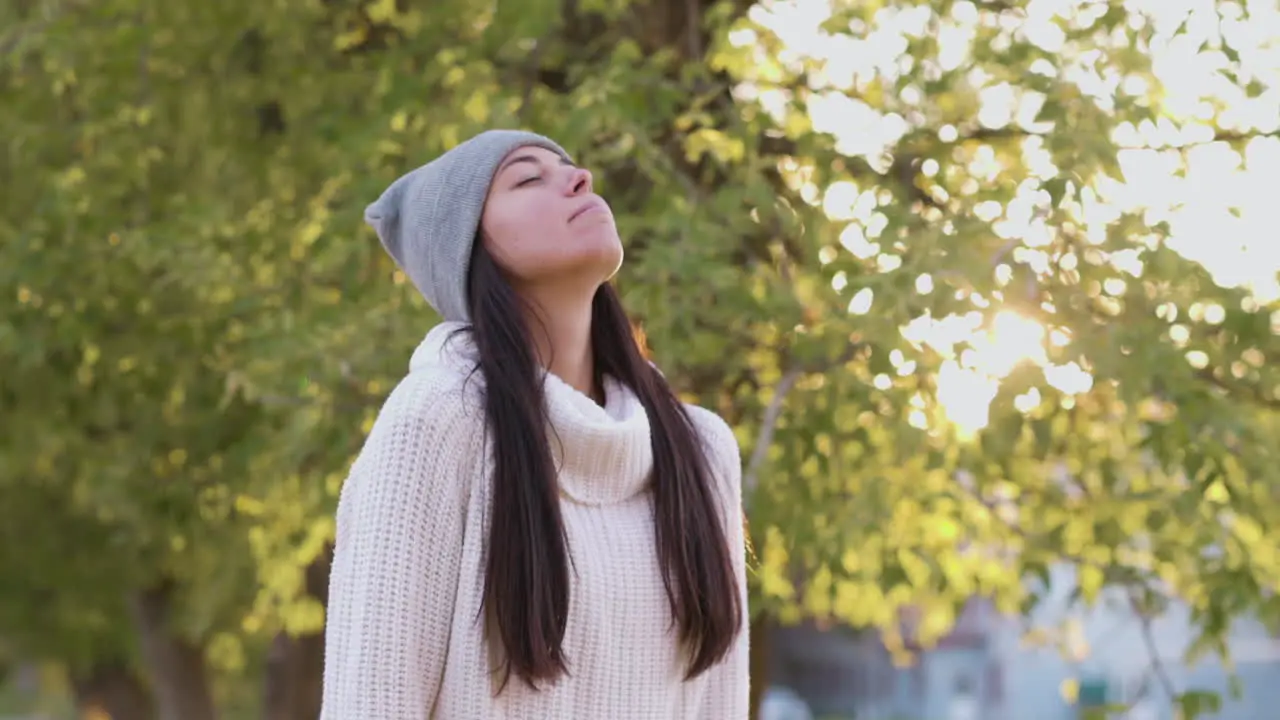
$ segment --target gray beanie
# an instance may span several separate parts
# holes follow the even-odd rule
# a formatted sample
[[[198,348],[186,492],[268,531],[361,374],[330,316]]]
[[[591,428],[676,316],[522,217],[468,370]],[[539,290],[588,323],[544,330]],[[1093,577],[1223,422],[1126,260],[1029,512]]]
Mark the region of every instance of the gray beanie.
[[[552,150],[567,159],[572,159],[556,142],[537,134],[513,130],[488,130],[469,139],[427,164],[404,175],[391,184],[378,199],[366,208],[364,218],[375,230],[384,247],[433,308],[447,321],[469,322],[467,279],[472,248],[489,188],[499,164],[511,151],[523,146],[536,146]]]

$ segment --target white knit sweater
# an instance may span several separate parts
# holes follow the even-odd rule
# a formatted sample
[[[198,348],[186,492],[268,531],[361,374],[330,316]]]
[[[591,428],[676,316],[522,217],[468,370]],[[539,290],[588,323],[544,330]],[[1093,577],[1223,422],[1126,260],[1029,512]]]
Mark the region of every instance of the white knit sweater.
[[[480,372],[468,376],[475,350],[464,333],[445,343],[456,323],[435,326],[412,356],[409,374],[389,396],[343,488],[337,512],[336,548],[328,603],[322,720],[545,720],[746,720],[748,713],[748,635],[745,623],[728,659],[692,681],[682,681],[687,656],[678,646],[656,555],[649,480],[653,463],[648,419],[636,396],[617,382],[608,382],[604,408],[549,373],[545,384],[565,527],[574,563],[565,646],[570,675],[536,692],[514,677],[496,697],[500,675],[480,622],[492,470],[480,398]],[[746,602],[738,445],[726,424],[712,412],[689,406],[711,463],[744,607]]]

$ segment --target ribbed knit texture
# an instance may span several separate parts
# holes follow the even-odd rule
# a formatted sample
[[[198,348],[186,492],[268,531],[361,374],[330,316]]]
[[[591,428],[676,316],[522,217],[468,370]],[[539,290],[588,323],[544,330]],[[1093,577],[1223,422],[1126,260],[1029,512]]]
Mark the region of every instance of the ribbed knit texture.
[[[494,720],[746,720],[748,713],[748,636],[746,622],[728,659],[692,681],[682,681],[687,655],[678,645],[657,559],[650,480],[653,463],[648,419],[637,398],[619,382],[608,382],[604,408],[549,373],[545,385],[567,537],[574,562],[565,645],[570,675],[536,692],[514,677],[498,696],[497,651],[488,644],[480,621],[493,467],[486,437],[479,373],[469,375],[474,350],[465,334],[446,339],[460,324],[445,323],[433,329],[414,354],[408,375],[389,396],[344,486],[337,513],[337,535],[328,606],[322,720],[419,720],[424,718]],[[712,412],[689,406],[708,452],[744,607],[746,603],[739,450],[728,426]]]

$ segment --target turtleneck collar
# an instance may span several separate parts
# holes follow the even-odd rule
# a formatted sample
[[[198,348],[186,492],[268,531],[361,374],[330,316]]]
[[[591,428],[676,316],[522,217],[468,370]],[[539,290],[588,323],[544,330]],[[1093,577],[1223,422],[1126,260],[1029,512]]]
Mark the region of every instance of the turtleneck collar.
[[[623,501],[645,490],[649,484],[653,463],[649,418],[638,398],[630,388],[610,376],[604,379],[605,405],[601,406],[553,374],[543,369],[543,386],[549,427],[547,435],[557,472],[557,480],[562,494],[580,504],[605,505]],[[454,332],[469,327],[463,323],[445,322],[433,328],[414,353],[410,365],[413,372],[434,366],[448,366],[470,372],[477,358],[470,334]]]

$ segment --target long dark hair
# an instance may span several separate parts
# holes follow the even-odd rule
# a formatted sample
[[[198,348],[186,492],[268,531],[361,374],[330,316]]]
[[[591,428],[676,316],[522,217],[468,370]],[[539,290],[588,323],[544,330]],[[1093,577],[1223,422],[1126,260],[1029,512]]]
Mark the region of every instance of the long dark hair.
[[[532,688],[569,672],[563,646],[570,605],[570,555],[560,510],[560,495],[547,433],[547,417],[532,335],[525,318],[524,305],[478,236],[471,257],[468,284],[471,333],[478,351],[478,369],[485,379],[484,402],[495,462],[483,605],[490,632],[496,631],[503,650],[501,691],[513,673]],[[657,552],[672,616],[680,641],[689,653],[685,679],[695,678],[727,655],[739,631],[744,614],[707,459],[689,415],[659,372],[646,361],[615,289],[605,282],[593,296],[591,333],[597,386],[605,374],[626,385],[636,394],[650,418],[654,466],[652,483]]]

